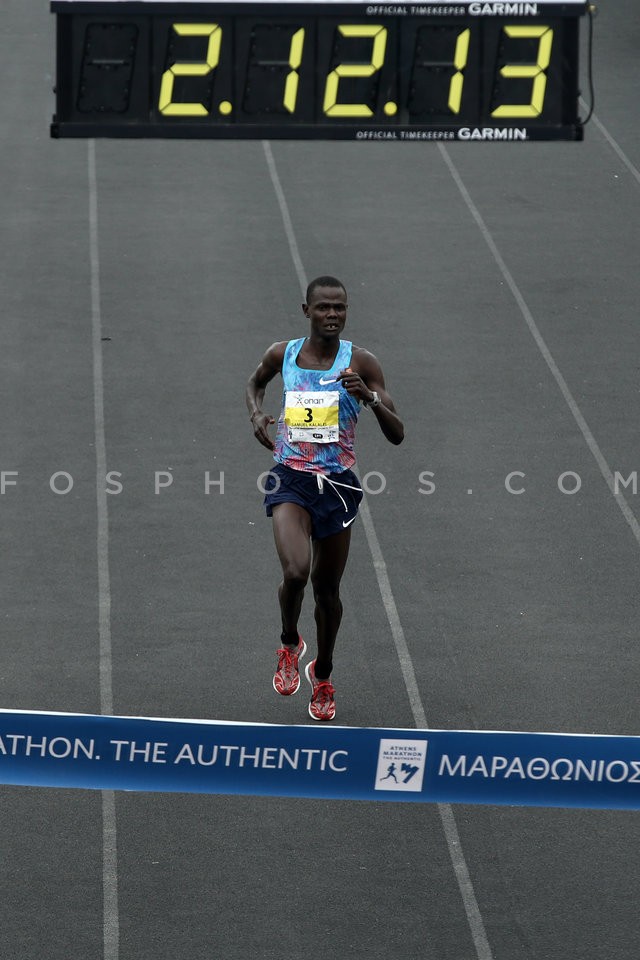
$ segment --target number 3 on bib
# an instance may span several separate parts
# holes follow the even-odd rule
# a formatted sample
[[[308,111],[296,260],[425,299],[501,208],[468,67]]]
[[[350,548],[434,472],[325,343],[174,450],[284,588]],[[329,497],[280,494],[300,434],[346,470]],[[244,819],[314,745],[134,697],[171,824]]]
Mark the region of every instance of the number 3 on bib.
[[[289,440],[295,442],[328,443],[337,441],[339,424],[339,391],[308,392],[286,391],[285,400],[285,422]]]

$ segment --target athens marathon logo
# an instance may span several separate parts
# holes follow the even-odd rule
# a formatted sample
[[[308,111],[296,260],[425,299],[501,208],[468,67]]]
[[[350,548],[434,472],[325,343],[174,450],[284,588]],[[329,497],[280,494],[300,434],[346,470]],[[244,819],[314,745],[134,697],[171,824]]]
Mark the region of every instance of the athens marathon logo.
[[[380,739],[377,767],[374,788],[381,791],[405,791],[420,792],[422,788],[428,744],[428,740]]]

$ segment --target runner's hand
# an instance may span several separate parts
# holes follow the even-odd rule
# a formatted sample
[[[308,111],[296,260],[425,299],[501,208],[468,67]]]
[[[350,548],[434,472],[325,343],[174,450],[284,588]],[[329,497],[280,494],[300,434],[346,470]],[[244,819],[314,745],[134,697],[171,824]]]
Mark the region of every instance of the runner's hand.
[[[342,385],[347,391],[351,395],[362,402],[371,400],[373,395],[371,390],[367,386],[358,373],[354,372],[350,367],[340,371],[337,380],[342,382]]]
[[[267,427],[277,421],[271,416],[264,413],[257,413],[252,416],[251,420],[254,431],[254,435],[259,442],[268,449],[273,451],[274,444],[269,435]]]

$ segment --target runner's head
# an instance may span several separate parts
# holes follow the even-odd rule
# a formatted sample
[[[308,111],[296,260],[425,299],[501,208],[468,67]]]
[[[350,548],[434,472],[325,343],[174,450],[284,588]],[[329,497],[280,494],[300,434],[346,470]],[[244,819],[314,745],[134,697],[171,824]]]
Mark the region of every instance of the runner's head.
[[[311,333],[323,338],[339,337],[346,323],[347,306],[347,295],[343,284],[333,276],[321,276],[312,281],[307,288],[306,301],[302,306],[305,315],[311,322]]]
[[[335,289],[340,289],[343,293],[346,300],[346,289],[340,280],[332,276],[320,276],[311,281],[307,287],[306,296],[306,303],[309,304],[317,287],[327,287]]]

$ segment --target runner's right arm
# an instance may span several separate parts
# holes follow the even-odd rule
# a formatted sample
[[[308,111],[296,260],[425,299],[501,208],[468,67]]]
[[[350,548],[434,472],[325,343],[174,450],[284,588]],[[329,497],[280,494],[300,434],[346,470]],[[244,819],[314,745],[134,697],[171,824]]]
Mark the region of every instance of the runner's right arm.
[[[246,390],[246,402],[256,439],[269,450],[273,450],[274,445],[268,433],[268,426],[276,422],[275,418],[263,412],[262,408],[266,387],[271,380],[281,372],[287,341],[273,343],[268,349],[254,372],[249,379]]]

